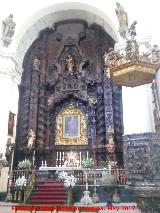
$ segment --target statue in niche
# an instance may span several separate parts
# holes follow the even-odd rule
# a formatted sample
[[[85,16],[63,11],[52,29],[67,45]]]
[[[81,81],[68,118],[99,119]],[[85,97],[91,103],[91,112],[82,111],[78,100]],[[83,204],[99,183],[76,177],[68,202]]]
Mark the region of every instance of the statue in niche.
[[[11,39],[14,34],[16,24],[15,23],[13,20],[13,14],[10,14],[7,18],[2,21],[3,27],[2,40],[4,44],[4,46],[9,47],[7,46],[11,43],[12,39]]]
[[[119,25],[119,31],[120,35],[123,39],[127,39],[128,29],[128,18],[127,13],[121,5],[120,3],[116,2],[116,7],[117,7],[115,11],[118,19]]]
[[[89,65],[89,60],[85,58],[84,57],[80,65],[79,69],[82,74],[82,77],[85,78],[86,73],[86,69]]]
[[[38,71],[40,70],[40,60],[36,57],[38,56],[35,56],[32,62],[33,70]]]
[[[27,147],[30,151],[31,150],[33,149],[35,145],[35,141],[36,137],[35,132],[31,129],[30,128],[28,135],[27,140],[28,138]]]
[[[71,54],[67,56],[65,60],[65,68],[68,74],[69,74],[73,75],[75,71],[75,60]]]

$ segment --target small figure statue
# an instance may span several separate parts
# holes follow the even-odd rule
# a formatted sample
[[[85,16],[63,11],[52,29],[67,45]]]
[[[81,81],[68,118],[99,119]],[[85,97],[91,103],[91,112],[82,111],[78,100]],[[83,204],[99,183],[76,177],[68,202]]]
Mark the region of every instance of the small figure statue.
[[[13,20],[13,14],[10,14],[6,19],[2,21],[3,27],[2,40],[4,44],[4,46],[9,47],[7,46],[11,43],[12,39],[11,39],[14,34],[16,24],[15,23]]]
[[[40,60],[35,56],[32,63],[33,69],[33,70],[38,71],[40,70]]]
[[[48,97],[47,102],[48,107],[50,107],[52,104],[54,100],[54,96],[52,95]]]
[[[75,61],[72,55],[70,53],[69,57],[68,55],[65,61],[66,69],[67,72],[73,75],[73,74],[75,70]]]
[[[115,145],[114,140],[112,135],[109,139],[109,141],[107,145],[106,146],[108,152],[113,154],[115,151]]]
[[[129,34],[132,39],[135,39],[133,38],[137,35],[136,31],[136,27],[137,21],[134,21],[131,25],[129,29]]]
[[[107,62],[108,54],[106,51],[103,56],[104,61],[104,65],[107,66]]]
[[[156,64],[160,63],[160,50],[158,46],[159,45],[154,45],[152,51],[152,59],[153,63],[157,63]]]
[[[33,130],[31,129],[30,128],[28,135],[27,139],[28,139],[27,147],[30,151],[31,150],[34,148],[36,136]]]
[[[120,4],[121,3],[116,2],[116,5],[117,7],[115,11],[118,18],[119,26],[119,31],[120,35],[123,39],[127,39],[128,29],[128,18],[127,13],[124,9]]]

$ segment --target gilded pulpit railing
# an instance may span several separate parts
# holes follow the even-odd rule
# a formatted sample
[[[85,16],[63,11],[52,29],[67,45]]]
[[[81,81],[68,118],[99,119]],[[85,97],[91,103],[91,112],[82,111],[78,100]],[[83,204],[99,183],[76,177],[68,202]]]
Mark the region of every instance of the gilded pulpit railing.
[[[25,193],[24,201],[26,202],[29,197],[31,193],[34,188],[35,184],[35,173],[36,173],[34,170],[33,172],[29,177],[29,179],[28,179],[26,188]]]

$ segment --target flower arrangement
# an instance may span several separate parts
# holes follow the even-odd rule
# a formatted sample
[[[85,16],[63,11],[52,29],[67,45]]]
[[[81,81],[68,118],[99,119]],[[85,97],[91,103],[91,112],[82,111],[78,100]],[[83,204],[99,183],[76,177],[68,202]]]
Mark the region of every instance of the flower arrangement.
[[[82,161],[82,166],[85,168],[91,168],[92,167],[94,163],[92,159],[93,158]]]
[[[26,159],[22,161],[19,161],[18,166],[18,170],[29,170],[31,167],[31,162],[27,159]]]
[[[16,178],[16,182],[15,185],[18,190],[24,190],[26,186],[27,182],[27,180],[23,175],[21,178],[20,176],[17,180]]]
[[[73,187],[74,187],[77,181],[77,180],[73,175],[69,175],[65,172],[63,171],[61,172],[60,172],[58,176],[59,178],[60,179],[64,181],[64,184],[66,188]]]

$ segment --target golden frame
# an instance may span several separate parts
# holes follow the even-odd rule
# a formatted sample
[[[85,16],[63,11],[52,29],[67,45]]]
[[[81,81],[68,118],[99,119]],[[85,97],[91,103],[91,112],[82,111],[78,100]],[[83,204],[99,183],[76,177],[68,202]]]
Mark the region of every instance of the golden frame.
[[[87,130],[87,119],[85,113],[80,110],[80,109],[72,105],[70,105],[58,114],[56,121],[55,141],[55,145],[88,145]],[[77,126],[77,129],[72,132],[71,130],[68,135],[66,133],[65,135],[66,126],[65,126],[67,121],[65,120],[68,118],[74,118],[75,122]]]

